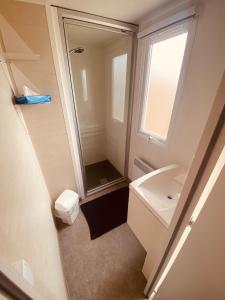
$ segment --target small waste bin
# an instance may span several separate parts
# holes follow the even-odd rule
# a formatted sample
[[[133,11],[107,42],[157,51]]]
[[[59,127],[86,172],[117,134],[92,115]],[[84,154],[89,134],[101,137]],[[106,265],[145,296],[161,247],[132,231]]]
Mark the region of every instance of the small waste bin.
[[[79,197],[77,193],[71,190],[65,190],[58,198],[55,202],[55,216],[59,218],[65,223],[70,225],[73,224],[73,223],[77,216],[79,212]]]

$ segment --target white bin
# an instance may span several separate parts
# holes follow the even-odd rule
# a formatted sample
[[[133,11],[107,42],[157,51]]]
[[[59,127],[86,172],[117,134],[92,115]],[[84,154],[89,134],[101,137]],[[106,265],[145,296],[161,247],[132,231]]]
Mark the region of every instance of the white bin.
[[[65,190],[58,198],[55,202],[55,213],[56,217],[60,218],[63,222],[69,224],[69,225],[73,224],[73,223],[77,216],[79,212],[79,197],[77,193],[71,190]]]

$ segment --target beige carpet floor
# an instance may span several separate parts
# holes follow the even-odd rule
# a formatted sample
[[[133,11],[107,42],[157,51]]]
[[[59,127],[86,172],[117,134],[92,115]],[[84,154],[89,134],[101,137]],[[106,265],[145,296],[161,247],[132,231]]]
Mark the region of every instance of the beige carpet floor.
[[[63,266],[71,300],[140,300],[145,299],[143,292],[146,281],[141,271],[144,261],[146,253],[126,223],[96,239],[91,241],[90,238],[88,226],[81,211],[73,226],[67,226],[62,223],[58,222],[57,225],[59,233],[60,246],[63,260]]]

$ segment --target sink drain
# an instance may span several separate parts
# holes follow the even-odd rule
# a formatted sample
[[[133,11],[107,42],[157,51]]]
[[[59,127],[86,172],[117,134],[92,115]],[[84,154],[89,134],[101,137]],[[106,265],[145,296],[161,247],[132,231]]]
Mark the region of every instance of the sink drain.
[[[172,199],[174,198],[170,195],[167,195],[167,198],[171,200]]]

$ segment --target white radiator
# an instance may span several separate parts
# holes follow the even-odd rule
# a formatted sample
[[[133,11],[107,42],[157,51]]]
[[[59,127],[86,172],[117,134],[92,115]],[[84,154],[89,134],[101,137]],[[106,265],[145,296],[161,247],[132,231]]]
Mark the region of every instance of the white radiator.
[[[139,158],[135,158],[134,161],[132,172],[132,180],[134,180],[150,172],[154,171],[154,168],[147,163],[141,159]]]

